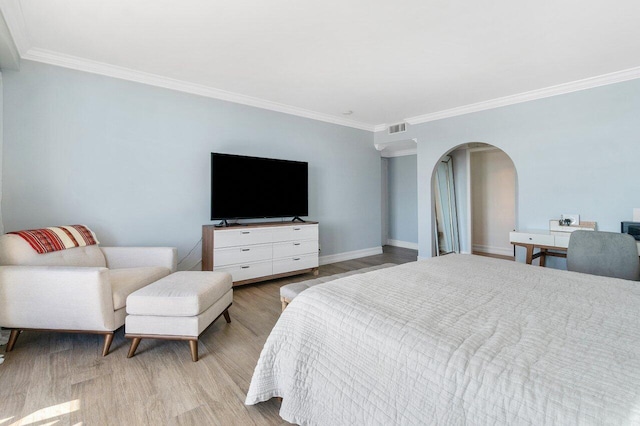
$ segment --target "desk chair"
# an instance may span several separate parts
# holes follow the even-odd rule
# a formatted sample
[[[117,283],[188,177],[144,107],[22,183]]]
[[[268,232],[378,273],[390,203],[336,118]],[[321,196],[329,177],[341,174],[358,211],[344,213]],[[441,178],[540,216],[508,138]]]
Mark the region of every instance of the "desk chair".
[[[631,235],[611,232],[589,231],[578,230],[571,233],[567,254],[567,270],[602,276],[638,281],[640,280],[640,263],[638,250],[635,239]]]

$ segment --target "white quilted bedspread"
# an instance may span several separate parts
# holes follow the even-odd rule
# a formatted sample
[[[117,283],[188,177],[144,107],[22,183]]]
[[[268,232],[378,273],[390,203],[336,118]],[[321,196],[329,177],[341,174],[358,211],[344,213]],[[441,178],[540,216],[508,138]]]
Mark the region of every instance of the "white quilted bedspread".
[[[581,274],[468,255],[449,255],[341,279],[306,290],[287,307],[267,340],[254,373],[245,403],[252,405],[276,396],[283,398],[280,414],[287,421],[302,424],[335,425],[452,424],[479,425],[543,425],[640,424],[640,283]]]

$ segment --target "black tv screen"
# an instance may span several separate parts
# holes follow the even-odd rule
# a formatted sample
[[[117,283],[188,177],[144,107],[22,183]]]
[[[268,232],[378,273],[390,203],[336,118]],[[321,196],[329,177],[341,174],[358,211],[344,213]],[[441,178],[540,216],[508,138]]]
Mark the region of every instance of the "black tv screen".
[[[288,217],[308,216],[308,163],[304,162],[215,153],[211,153],[211,220],[253,218]]]

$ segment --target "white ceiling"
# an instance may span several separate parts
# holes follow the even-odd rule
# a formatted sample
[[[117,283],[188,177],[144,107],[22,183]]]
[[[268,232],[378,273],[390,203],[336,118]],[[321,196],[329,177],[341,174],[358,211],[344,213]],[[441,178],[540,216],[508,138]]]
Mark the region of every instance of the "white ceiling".
[[[403,121],[416,122],[449,110],[465,112],[465,105],[499,105],[501,98],[509,103],[621,80],[640,77],[640,1],[543,0],[524,2],[509,0],[476,1],[442,0],[383,1],[379,0],[304,1],[284,0],[0,0],[0,6],[23,59],[39,60],[173,88],[373,130],[376,126]],[[592,83],[579,81],[605,75]],[[564,84],[557,90],[538,90]]]

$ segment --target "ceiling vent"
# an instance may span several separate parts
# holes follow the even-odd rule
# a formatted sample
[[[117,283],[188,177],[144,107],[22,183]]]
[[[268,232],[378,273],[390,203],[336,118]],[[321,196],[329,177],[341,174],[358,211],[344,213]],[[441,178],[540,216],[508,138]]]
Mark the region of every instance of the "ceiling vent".
[[[404,132],[406,131],[406,123],[398,123],[400,124],[391,125],[389,128],[389,134],[392,134]]]

